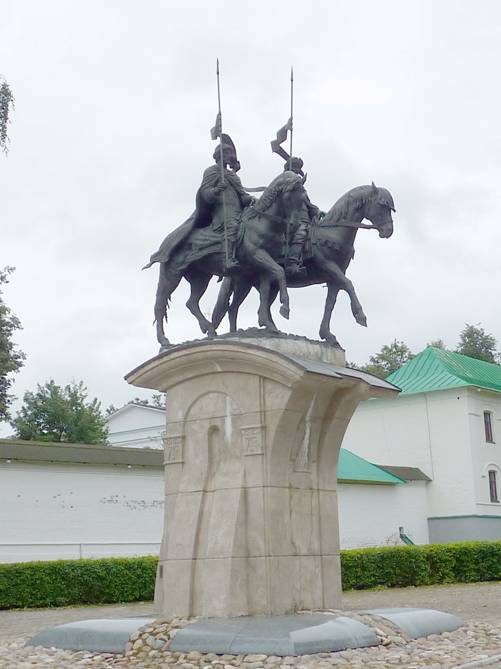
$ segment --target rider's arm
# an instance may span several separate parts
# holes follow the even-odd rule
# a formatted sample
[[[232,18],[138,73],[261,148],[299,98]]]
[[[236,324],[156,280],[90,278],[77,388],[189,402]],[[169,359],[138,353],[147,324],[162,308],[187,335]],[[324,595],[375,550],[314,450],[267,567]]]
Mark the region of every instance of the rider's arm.
[[[213,204],[218,199],[223,188],[220,181],[220,174],[218,169],[214,169],[215,166],[207,169],[204,173],[202,183],[200,187],[200,193],[204,200],[209,204]]]

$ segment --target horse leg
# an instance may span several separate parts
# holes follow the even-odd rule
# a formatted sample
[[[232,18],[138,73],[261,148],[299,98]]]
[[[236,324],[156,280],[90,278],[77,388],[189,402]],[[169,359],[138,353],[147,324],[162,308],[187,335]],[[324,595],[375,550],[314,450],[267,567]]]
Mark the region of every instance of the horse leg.
[[[258,313],[258,325],[261,327],[265,327],[271,331],[278,331],[272,320],[269,317],[269,299],[271,283],[269,276],[263,273],[260,278],[259,286],[260,302]]]
[[[265,273],[270,280],[275,280],[278,284],[281,304],[280,313],[284,318],[288,319],[290,314],[289,305],[289,298],[287,288],[285,272],[283,268],[275,262],[271,256],[263,249],[256,249],[252,257],[252,263],[257,269],[260,274]],[[261,298],[260,312],[263,318],[266,322],[266,327],[273,327],[266,315],[267,303],[263,303]]]
[[[349,295],[351,308],[352,313],[357,323],[367,328],[367,319],[360,302],[357,296],[352,282],[346,277],[344,273],[336,262],[319,256],[316,259],[319,266],[325,271],[328,276],[328,284],[332,281],[339,285],[339,289],[344,290]]]
[[[191,290],[190,296],[186,303],[186,306],[189,310],[197,319],[202,332],[210,337],[215,336],[216,333],[213,324],[204,315],[201,311],[199,303],[201,298],[206,291],[211,278],[211,274],[203,274],[200,272],[191,272],[185,275],[190,284]]]
[[[334,334],[330,330],[330,322],[333,309],[334,308],[339,290],[339,286],[329,282],[328,285],[328,291],[325,304],[324,312],[319,331],[320,338],[323,339],[333,346],[340,346],[338,341]]]
[[[164,332],[164,318],[167,323],[167,310],[170,297],[179,284],[182,275],[174,272],[170,272],[168,267],[165,263],[161,263],[160,268],[154,310],[157,339],[158,343],[163,347],[169,347],[170,343]]]
[[[267,316],[273,327],[276,328],[272,315],[271,311],[271,307],[275,300],[278,294],[279,290],[277,283],[273,282],[270,288],[267,307]],[[278,332],[278,327],[277,330]]]
[[[222,282],[219,290],[217,300],[212,313],[212,324],[215,330],[218,328],[229,309],[230,298],[234,289],[234,279],[231,277],[225,277]]]
[[[230,332],[237,332],[237,319],[239,308],[251,290],[252,285],[249,281],[237,280],[235,283],[234,291],[231,303],[228,309],[228,313],[230,328]]]

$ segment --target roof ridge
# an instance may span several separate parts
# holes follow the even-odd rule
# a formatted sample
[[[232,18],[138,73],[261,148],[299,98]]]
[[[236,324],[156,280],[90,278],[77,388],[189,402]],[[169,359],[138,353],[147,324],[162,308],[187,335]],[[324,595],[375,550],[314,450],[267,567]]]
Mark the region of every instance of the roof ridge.
[[[466,356],[462,354],[429,346],[401,367],[390,374],[386,380],[396,385],[402,389],[402,394],[409,394],[469,386],[475,386],[501,392],[501,366],[493,363]]]

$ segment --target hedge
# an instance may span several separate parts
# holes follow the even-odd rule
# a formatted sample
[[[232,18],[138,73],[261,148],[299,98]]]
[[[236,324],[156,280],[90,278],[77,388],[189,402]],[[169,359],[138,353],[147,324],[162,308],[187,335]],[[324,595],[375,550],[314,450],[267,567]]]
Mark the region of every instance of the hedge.
[[[7,564],[0,564],[0,609],[146,601],[153,600],[157,558],[153,556],[146,557],[51,561]],[[466,582],[501,580],[501,541],[495,542],[470,542],[447,544],[359,549],[341,551],[343,590],[379,587],[401,587]]]
[[[460,583],[501,580],[501,541],[494,542],[468,542],[414,546],[374,548],[347,550],[341,552],[343,590],[356,589],[366,589],[380,586],[389,587],[421,586],[443,583]]]
[[[153,600],[157,559],[154,555],[146,557],[45,561],[21,563],[0,564],[0,609],[35,607],[48,607],[81,604],[98,604]]]

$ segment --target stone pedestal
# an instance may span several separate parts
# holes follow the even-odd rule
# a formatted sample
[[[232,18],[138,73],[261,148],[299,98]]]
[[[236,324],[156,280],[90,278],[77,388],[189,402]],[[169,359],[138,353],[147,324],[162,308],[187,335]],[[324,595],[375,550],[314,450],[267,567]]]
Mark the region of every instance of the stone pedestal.
[[[260,614],[282,614],[304,609],[339,608],[341,590],[337,498],[337,460],[344,432],[359,401],[370,396],[394,395],[398,389],[375,377],[346,368],[341,353],[321,343],[288,338],[258,340],[238,337],[182,345],[169,350],[138,367],[125,378],[133,385],[168,392],[165,446],[165,526],[157,575],[156,600],[164,616],[224,617]]]

